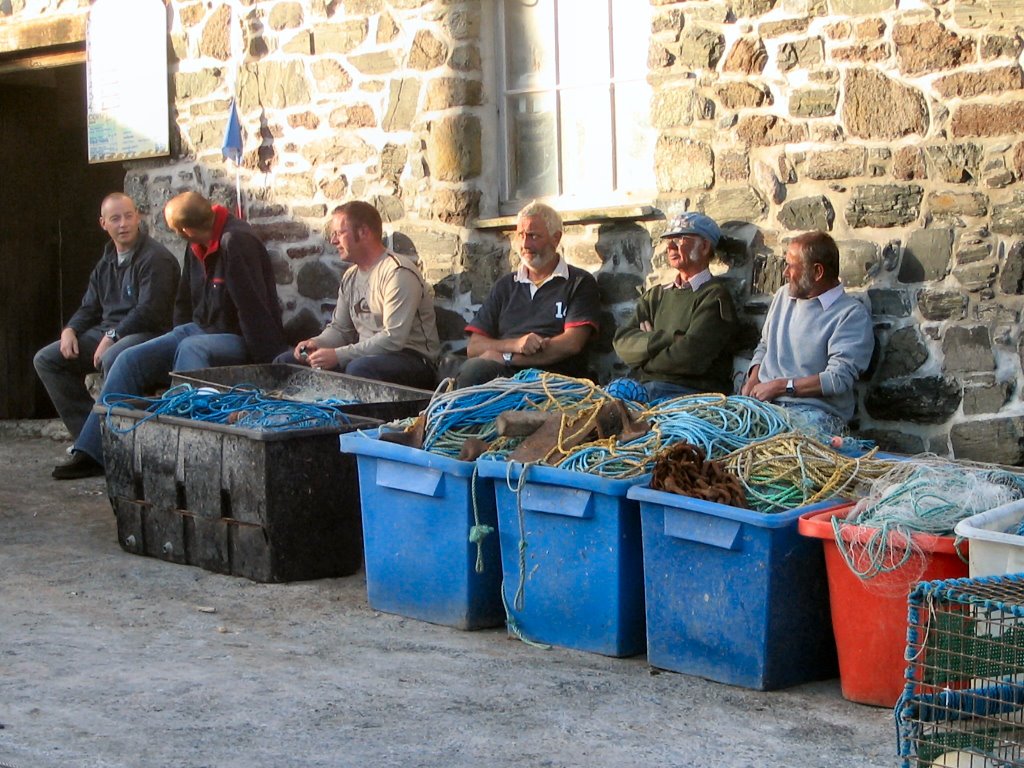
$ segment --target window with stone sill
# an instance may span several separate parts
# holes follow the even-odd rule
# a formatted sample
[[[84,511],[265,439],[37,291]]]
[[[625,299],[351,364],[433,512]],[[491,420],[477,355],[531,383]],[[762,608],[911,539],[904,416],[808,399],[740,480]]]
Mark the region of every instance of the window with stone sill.
[[[499,58],[499,107],[502,143],[502,213],[512,213],[532,198],[546,198],[563,209],[626,204],[654,199],[656,190],[653,162],[655,135],[649,121],[651,90],[646,78],[651,19],[649,0],[502,0],[499,4],[498,30],[502,54]]]

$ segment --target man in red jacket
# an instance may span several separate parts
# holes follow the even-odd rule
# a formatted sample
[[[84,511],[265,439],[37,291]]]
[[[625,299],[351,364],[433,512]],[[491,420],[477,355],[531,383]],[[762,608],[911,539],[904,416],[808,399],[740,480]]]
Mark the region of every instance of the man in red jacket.
[[[196,192],[185,192],[169,200],[163,212],[168,226],[188,242],[174,313],[174,327],[170,332],[125,351],[113,365],[101,393],[142,394],[168,382],[171,371],[247,363],[267,363],[287,348],[273,273],[267,251],[248,224],[232,216],[224,207],[214,204]],[[90,415],[74,445],[71,460],[53,469],[55,479],[70,479],[104,474],[99,418],[95,413]]]

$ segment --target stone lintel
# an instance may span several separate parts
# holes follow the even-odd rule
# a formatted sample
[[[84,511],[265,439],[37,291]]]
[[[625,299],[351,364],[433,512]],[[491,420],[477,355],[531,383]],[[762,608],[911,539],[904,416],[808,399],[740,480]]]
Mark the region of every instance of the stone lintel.
[[[21,21],[4,20],[0,27],[0,54],[10,53],[85,42],[88,9],[84,9],[78,13],[53,16],[48,15],[38,18]]]

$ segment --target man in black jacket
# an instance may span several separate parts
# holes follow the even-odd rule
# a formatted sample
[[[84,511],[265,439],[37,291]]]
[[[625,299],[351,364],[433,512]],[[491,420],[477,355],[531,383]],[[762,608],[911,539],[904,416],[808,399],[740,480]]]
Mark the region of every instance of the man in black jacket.
[[[267,251],[248,224],[232,216],[224,207],[214,204],[196,192],[185,192],[169,200],[163,212],[168,226],[188,242],[174,314],[174,329],[130,350],[116,361],[104,385],[103,393],[141,394],[168,382],[170,371],[247,363],[268,363],[287,348],[273,273]],[[91,413],[76,443],[71,461],[54,469],[55,479],[71,479],[104,473],[99,417]]]
[[[53,403],[73,439],[77,439],[94,403],[85,386],[85,375],[98,370],[106,377],[119,354],[131,347],[154,338],[170,329],[174,300],[180,273],[178,262],[166,248],[141,230],[141,217],[133,200],[123,193],[116,192],[106,196],[101,203],[99,223],[111,238],[92,272],[81,305],[68,321],[58,340],[41,349],[34,357],[33,364]]]

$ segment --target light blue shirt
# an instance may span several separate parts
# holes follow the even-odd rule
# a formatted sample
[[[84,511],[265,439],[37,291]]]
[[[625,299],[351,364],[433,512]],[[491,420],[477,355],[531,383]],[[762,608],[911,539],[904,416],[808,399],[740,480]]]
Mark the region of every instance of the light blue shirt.
[[[780,397],[777,402],[817,407],[847,422],[852,418],[855,408],[854,383],[870,362],[874,344],[870,313],[859,300],[845,293],[843,286],[839,285],[812,299],[795,299],[789,296],[789,286],[783,285],[774,296],[762,330],[761,341],[754,353],[751,365],[760,365],[758,378],[761,382],[818,375],[821,383],[822,397]]]

